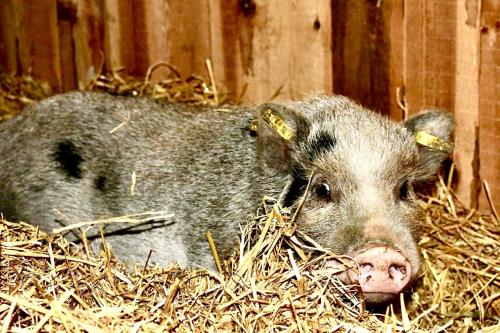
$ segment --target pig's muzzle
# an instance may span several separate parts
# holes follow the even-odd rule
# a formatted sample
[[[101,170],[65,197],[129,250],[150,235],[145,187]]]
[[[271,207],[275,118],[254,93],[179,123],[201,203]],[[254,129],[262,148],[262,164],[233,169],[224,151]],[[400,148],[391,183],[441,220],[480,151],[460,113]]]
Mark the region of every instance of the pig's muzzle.
[[[391,248],[385,245],[377,245],[372,247],[366,248],[356,253],[353,258],[358,265],[359,269],[350,269],[341,277],[344,282],[348,282],[359,284],[365,296],[368,303],[375,304],[388,302],[396,298],[400,293],[405,292],[411,283],[412,275],[412,270],[410,262],[398,251]],[[330,262],[326,265],[332,267],[339,265],[332,262]]]

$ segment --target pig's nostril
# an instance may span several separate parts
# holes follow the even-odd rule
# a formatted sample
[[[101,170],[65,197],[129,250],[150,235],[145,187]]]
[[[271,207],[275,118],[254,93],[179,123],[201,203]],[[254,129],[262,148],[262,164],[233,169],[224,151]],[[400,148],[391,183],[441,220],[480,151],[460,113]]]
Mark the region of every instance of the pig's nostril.
[[[373,268],[373,265],[368,263],[364,263],[366,264],[359,264],[360,269],[361,273],[366,273],[370,272]]]
[[[393,265],[391,265],[389,269],[389,276],[391,279],[402,280],[406,277],[407,273],[407,270],[405,266]]]

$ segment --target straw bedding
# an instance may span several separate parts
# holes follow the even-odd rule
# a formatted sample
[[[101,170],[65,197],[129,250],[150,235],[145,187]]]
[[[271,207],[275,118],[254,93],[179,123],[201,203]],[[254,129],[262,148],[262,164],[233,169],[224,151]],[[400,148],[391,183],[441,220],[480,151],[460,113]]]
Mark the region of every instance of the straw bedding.
[[[343,284],[337,277],[339,271],[324,268],[324,263],[334,255],[316,245],[313,241],[296,234],[292,219],[288,211],[280,209],[271,199],[265,199],[252,220],[241,233],[240,248],[228,258],[219,258],[221,273],[192,268],[187,270],[174,265],[159,267],[149,264],[147,259],[133,267],[126,266],[115,259],[110,248],[105,246],[101,253],[94,254],[86,247],[68,243],[62,234],[48,235],[25,223],[0,222],[0,328],[2,332],[31,330],[36,331],[138,332],[177,331],[282,331],[305,332],[327,331],[378,332],[475,332],[500,332],[500,222],[495,214],[480,214],[465,208],[451,190],[448,181],[440,180],[431,196],[421,196],[418,202],[425,211],[421,248],[424,266],[418,285],[408,302],[401,302],[376,313],[367,310],[357,287]],[[131,95],[146,94],[165,99],[216,105],[222,100],[214,86],[197,77],[183,80],[174,75],[173,79],[155,82],[136,80],[115,74],[98,77],[89,88]],[[23,106],[52,92],[29,78],[13,78],[2,74],[0,86],[0,117],[9,117]],[[348,258],[335,257],[345,263],[346,268],[354,265]],[[86,245],[85,236],[82,232],[82,243]]]

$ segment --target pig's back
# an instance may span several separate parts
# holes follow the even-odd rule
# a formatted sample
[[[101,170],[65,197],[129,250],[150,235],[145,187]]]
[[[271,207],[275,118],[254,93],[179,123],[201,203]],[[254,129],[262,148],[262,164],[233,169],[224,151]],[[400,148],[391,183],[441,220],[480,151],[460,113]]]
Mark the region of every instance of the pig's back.
[[[168,218],[154,225],[141,226],[142,233],[122,235],[119,230],[125,225],[113,225],[107,229],[112,234],[109,239],[117,252],[130,252],[130,244],[136,244],[134,254],[125,257],[134,260],[143,258],[152,247],[176,253],[159,253],[157,260],[163,263],[173,258],[181,261],[206,263],[199,256],[199,247],[206,245],[204,231],[210,228],[224,249],[232,241],[238,230],[237,223],[243,221],[262,194],[276,194],[284,183],[284,176],[270,174],[258,163],[247,127],[253,116],[249,109],[225,110],[216,111],[175,104],[163,104],[147,99],[117,97],[98,93],[75,92],[49,98],[28,108],[24,114],[9,122],[0,125],[1,155],[0,185],[2,189],[0,209],[10,218],[36,223],[46,230],[62,225],[105,217],[141,213],[148,211],[164,211]]]

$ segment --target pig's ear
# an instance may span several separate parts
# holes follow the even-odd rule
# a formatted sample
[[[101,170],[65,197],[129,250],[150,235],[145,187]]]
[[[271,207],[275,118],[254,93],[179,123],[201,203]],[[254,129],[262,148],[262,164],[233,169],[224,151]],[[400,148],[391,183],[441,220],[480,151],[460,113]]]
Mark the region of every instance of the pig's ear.
[[[403,124],[413,135],[419,148],[420,160],[419,171],[417,176],[418,180],[425,180],[430,178],[437,173],[442,163],[453,150],[453,145],[450,141],[450,136],[454,126],[454,119],[451,113],[437,110],[426,110],[418,113],[407,120]]]
[[[302,113],[282,105],[273,103],[266,103],[259,106],[257,110],[256,128],[257,142],[257,147],[259,158],[264,160],[268,166],[273,168],[281,172],[288,172],[291,168],[293,152],[298,143],[306,138],[309,132],[309,123]]]

